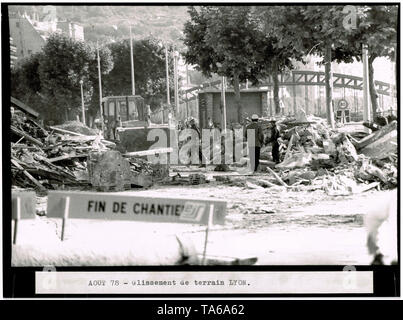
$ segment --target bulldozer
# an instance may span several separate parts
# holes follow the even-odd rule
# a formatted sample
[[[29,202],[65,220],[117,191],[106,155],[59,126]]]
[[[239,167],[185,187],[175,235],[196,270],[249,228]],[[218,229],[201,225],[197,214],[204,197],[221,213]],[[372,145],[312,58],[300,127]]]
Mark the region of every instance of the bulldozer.
[[[138,95],[132,95],[130,96],[112,96],[104,97],[102,101],[104,125],[103,128],[103,135],[105,139],[116,143],[116,151],[111,151],[104,154],[97,154],[93,156],[92,170],[93,174],[93,179],[96,185],[102,187],[110,187],[112,186],[122,188],[126,185],[134,185],[146,187],[150,186],[155,182],[165,178],[169,175],[169,161],[167,156],[172,150],[168,145],[158,149],[154,148],[150,149],[156,141],[147,141],[147,137],[150,131],[154,129],[163,129],[168,137],[167,142],[169,143],[170,128],[168,124],[155,124],[151,123],[151,110],[145,103],[144,98]],[[150,163],[153,172],[144,172],[134,173],[129,169],[129,162],[131,158],[143,158],[152,155],[157,160],[166,157],[167,161]]]
[[[123,154],[136,152],[147,151],[156,141],[147,141],[147,136],[150,130],[155,129],[161,129],[165,131],[169,140],[170,129],[168,124],[155,124],[151,123],[151,112],[150,107],[145,104],[144,98],[138,95],[130,96],[112,96],[104,97],[102,101],[103,107],[104,129],[104,139],[115,142],[119,151]]]

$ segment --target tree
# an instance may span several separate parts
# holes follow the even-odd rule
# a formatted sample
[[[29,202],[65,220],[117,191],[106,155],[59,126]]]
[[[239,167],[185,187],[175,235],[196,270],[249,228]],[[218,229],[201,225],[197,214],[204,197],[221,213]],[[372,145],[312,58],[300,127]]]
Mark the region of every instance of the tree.
[[[295,8],[297,16],[301,20],[293,20],[292,26],[297,30],[295,34],[302,38],[302,42],[308,53],[314,53],[323,58],[321,62],[325,64],[326,107],[328,124],[334,125],[333,94],[332,96],[333,87],[333,83],[331,65],[331,61],[344,62],[348,63],[353,62],[354,51],[350,50],[350,45],[352,30],[346,30],[343,25],[343,21],[346,16],[343,10],[344,6],[300,6]]]
[[[272,44],[263,33],[259,21],[252,13],[252,7],[246,6],[239,6],[235,7],[229,6],[204,6],[199,8],[189,7],[188,12],[191,19],[185,23],[184,32],[184,40],[187,50],[184,54],[186,62],[193,65],[206,76],[210,76],[215,73],[221,76],[226,76],[233,84],[239,122],[242,122],[243,114],[240,98],[240,83],[248,80],[255,84],[261,79],[269,76],[270,63],[273,52]]]
[[[89,111],[89,115],[95,115],[99,107],[98,80],[97,57],[95,47],[58,34],[50,36],[42,51],[33,55],[21,63],[12,73],[11,82],[13,95],[37,109],[45,119],[60,122],[68,119],[69,110],[80,115],[81,105],[80,79],[83,81],[84,95],[85,102],[91,102]],[[113,66],[113,62],[109,50],[105,48],[100,48],[101,68],[103,75],[107,74]]]
[[[16,68],[11,70],[11,95],[16,98],[24,102],[28,105],[32,107],[36,110],[41,111],[41,113],[46,112],[42,99],[40,95],[41,87],[40,79],[38,71],[39,66],[39,62],[41,58],[41,53],[35,53],[28,58],[24,59]]]
[[[393,61],[395,58],[397,42],[397,27],[398,7],[395,5],[376,5],[374,6],[363,6],[357,7],[357,24],[353,30],[350,42],[350,49],[353,48],[355,52],[355,58],[359,61],[361,60],[362,44],[366,44],[368,47],[369,88],[371,99],[372,111],[372,115],[375,116],[379,106],[378,102],[375,84],[373,63],[376,58],[381,57],[388,57]]]
[[[373,68],[372,64],[376,57],[385,56],[392,57],[394,50],[394,45],[397,41],[396,37],[397,27],[397,6],[353,6],[351,11],[346,10],[345,6],[302,6],[294,7],[294,12],[290,10],[295,16],[289,26],[294,32],[293,42],[300,38],[305,48],[313,47],[308,52],[317,54],[322,57],[325,65],[325,72],[327,115],[329,123],[333,123],[332,93],[331,61],[350,63],[355,60],[361,61],[362,44],[367,44],[369,53],[369,73],[371,101],[374,116],[378,105],[373,75]],[[345,24],[346,20],[351,14],[358,24]]]
[[[75,41],[65,36],[54,34],[48,40],[43,49],[43,54],[40,61],[39,72],[43,94],[48,98],[46,102],[55,114],[59,116],[59,121],[63,116],[66,121],[68,118],[68,110],[76,107],[80,105],[80,86],[79,82],[82,78],[84,83],[88,83],[88,73],[90,61],[94,59],[94,54],[84,43]]]
[[[94,53],[93,58],[90,62],[89,66],[88,79],[87,83],[83,78],[84,93],[85,91],[84,98],[86,103],[89,103],[88,115],[94,117],[97,115],[100,110],[99,107],[99,78],[98,65],[97,48],[99,52],[102,86],[103,86],[105,82],[104,78],[109,74],[112,69],[114,65],[113,58],[111,52],[107,46],[97,46],[91,43],[90,50]],[[102,87],[103,95],[105,97],[105,89]]]
[[[41,92],[50,111],[55,116],[57,121],[68,120],[68,110],[75,110],[78,112],[81,105],[80,79],[84,83],[87,99],[92,95],[94,84],[98,80],[97,69],[97,61],[95,49],[84,42],[76,41],[64,35],[54,34],[49,37],[40,56],[38,72],[39,72],[41,87]],[[112,66],[112,59],[102,59],[103,63],[103,72],[107,74]],[[104,55],[108,55],[108,51],[104,50]]]
[[[141,95],[151,107],[153,109],[158,106],[165,100],[166,94],[166,71],[165,48],[154,39],[150,38],[133,42],[133,57],[134,65],[135,87],[136,95]],[[105,93],[109,95],[131,95],[132,92],[131,79],[130,42],[127,38],[121,42],[111,43],[108,47],[111,52],[114,62],[114,66],[110,73],[104,78],[105,88]],[[169,55],[170,88],[173,88],[173,62],[172,55]],[[169,47],[169,52],[172,52],[172,47]]]
[[[280,113],[279,92],[279,84],[278,75],[284,71],[293,69],[296,61],[305,63],[304,57],[306,56],[307,50],[311,43],[307,38],[300,34],[304,30],[297,27],[297,25],[290,24],[291,21],[299,21],[303,19],[302,13],[296,6],[256,6],[253,11],[260,21],[268,41],[272,43],[273,49],[271,64],[271,73],[273,81],[273,95],[276,113]]]
[[[37,53],[24,60],[16,68],[11,70],[11,92],[12,96],[18,97],[28,103],[29,97],[41,91],[41,86],[40,79],[38,71],[40,58],[41,58],[41,53]]]

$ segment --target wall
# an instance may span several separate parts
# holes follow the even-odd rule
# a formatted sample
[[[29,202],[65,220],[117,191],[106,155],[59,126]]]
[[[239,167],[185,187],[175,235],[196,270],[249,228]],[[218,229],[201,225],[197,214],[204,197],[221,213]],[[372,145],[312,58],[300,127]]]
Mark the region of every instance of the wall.
[[[199,93],[199,108],[200,112],[199,117],[199,121],[202,128],[206,127],[208,122],[208,118],[211,118],[216,126],[222,127],[221,93],[222,92],[218,91],[207,91]],[[243,109],[243,118],[249,117],[253,114],[257,114],[260,116],[267,116],[268,113],[267,108],[267,90],[243,90],[241,93],[241,102]],[[233,91],[226,91],[226,111],[227,125],[238,122],[238,112],[235,105],[235,95]]]
[[[14,44],[17,48],[16,55],[19,62],[22,59],[30,56],[30,55],[41,51],[45,41],[28,21],[24,18],[10,18],[9,21],[10,32],[10,36],[13,38]]]
[[[57,23],[57,27],[65,34],[74,39],[80,41],[84,41],[84,31],[83,27],[77,24],[66,21],[62,21]]]

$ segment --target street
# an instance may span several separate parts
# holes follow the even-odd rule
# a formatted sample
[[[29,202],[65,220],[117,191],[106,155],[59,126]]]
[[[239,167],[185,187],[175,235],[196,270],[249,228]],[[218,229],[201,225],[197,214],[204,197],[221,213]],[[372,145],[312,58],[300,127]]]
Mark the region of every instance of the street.
[[[186,197],[199,195],[205,198],[225,199],[227,203],[226,223],[222,226],[213,226],[209,233],[207,255],[244,258],[257,257],[257,265],[364,265],[371,262],[366,245],[366,233],[363,223],[363,217],[377,203],[385,199],[396,190],[388,191],[370,191],[365,193],[341,197],[330,197],[321,190],[310,192],[299,192],[283,190],[253,189],[210,183],[189,188],[156,186],[147,190],[122,192],[126,194],[162,197],[173,194],[178,197]],[[14,266],[33,265],[75,265],[176,265],[181,259],[181,248],[175,234],[189,251],[202,254],[205,236],[205,227],[185,224],[136,222],[128,221],[107,221],[69,220],[66,229],[66,241],[60,242],[61,220],[47,218],[43,216],[32,220],[21,221],[17,247],[13,247],[12,262]],[[39,198],[39,210],[46,210],[46,198]]]

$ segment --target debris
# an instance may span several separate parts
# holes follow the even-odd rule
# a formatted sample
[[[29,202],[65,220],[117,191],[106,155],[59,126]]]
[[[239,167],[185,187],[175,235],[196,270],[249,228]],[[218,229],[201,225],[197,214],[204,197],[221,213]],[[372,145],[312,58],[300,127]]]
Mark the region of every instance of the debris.
[[[119,190],[126,188],[132,184],[142,186],[150,186],[160,176],[168,175],[167,167],[153,165],[139,158],[126,160],[127,166],[123,165],[123,160],[109,164],[108,171],[104,168],[98,171],[98,178],[96,179],[92,170],[90,175],[87,169],[87,163],[91,166],[89,158],[90,154],[106,154],[117,147],[114,143],[105,140],[83,124],[76,122],[71,122],[61,128],[55,126],[49,127],[49,131],[41,126],[21,112],[14,112],[11,119],[11,155],[12,185],[25,188],[30,187],[38,188],[41,190],[70,187],[88,187],[92,185],[101,188],[113,188]],[[119,173],[122,169],[112,170],[112,167],[119,165],[125,167],[133,181],[126,183],[120,183]],[[97,161],[93,155],[92,164]],[[63,128],[79,131],[74,132]]]
[[[279,186],[275,184],[270,182],[270,181],[265,180],[261,179],[248,179],[254,182],[256,184],[262,187],[267,188],[273,187],[277,187]]]
[[[40,141],[34,138],[22,131],[16,128],[12,125],[11,126],[11,131],[16,134],[24,138],[32,143],[41,147],[43,147],[43,143]]]
[[[277,168],[282,168],[280,169],[289,168],[287,169],[294,168],[303,167],[309,165],[312,159],[312,155],[309,153],[295,153],[287,159],[280,163],[275,166]]]
[[[82,135],[86,135],[90,136],[94,135],[98,135],[98,131],[94,129],[91,129],[81,122],[77,121],[68,121],[60,125],[59,125],[52,127],[52,129],[57,130],[57,129],[80,134]]]
[[[382,159],[386,157],[390,154],[397,154],[397,131],[396,129],[380,137],[375,141],[360,150],[360,153],[372,158],[378,159]]]
[[[123,158],[119,151],[112,151],[98,152],[91,152],[88,159],[88,171],[91,185],[97,187],[107,189],[113,189],[116,191],[122,191],[131,187],[131,181],[130,162],[126,159]]]
[[[283,183],[276,179],[281,185],[285,183],[288,187],[302,184],[315,186],[313,184],[316,178],[336,175],[340,176],[342,180],[333,183],[340,186],[340,191],[337,187],[332,194],[359,192],[361,184],[379,182],[378,187],[383,189],[397,187],[397,121],[392,122],[376,132],[358,140],[364,134],[363,127],[359,122],[350,128],[331,129],[327,124],[326,120],[311,116],[304,117],[304,113],[301,109],[295,118],[285,117],[276,121],[281,135],[278,141],[280,145],[280,163],[274,166],[281,171],[277,174]],[[270,147],[263,146],[261,151],[269,153]],[[264,166],[267,171],[272,172],[267,167],[272,168],[272,166]],[[358,183],[357,187],[351,181]],[[263,124],[265,119],[261,119]],[[248,161],[244,158],[243,162]],[[288,172],[291,168],[292,172]]]
[[[214,169],[214,171],[223,172],[227,172],[231,171],[231,170],[227,164],[221,164],[217,165]]]
[[[74,152],[71,154],[67,154],[59,157],[48,159],[50,163],[56,162],[60,161],[75,158],[86,157],[89,155],[87,154],[77,154]]]
[[[356,143],[355,147],[356,147],[358,151],[369,145],[380,139],[382,137],[395,130],[397,130],[397,121],[392,121],[391,123],[383,127],[379,130],[369,135]]]
[[[301,108],[297,111],[296,118],[296,122],[302,123],[304,122],[308,122],[307,115],[306,117],[306,112]]]
[[[19,164],[17,160],[12,158],[11,161],[13,165],[23,172],[25,176],[33,182],[40,190],[44,190],[45,189],[43,185],[38,181],[30,174]]]
[[[265,206],[261,206],[255,209],[250,212],[252,214],[271,214],[276,213],[275,209],[272,207]]]
[[[206,182],[206,177],[202,174],[190,174],[189,177],[189,184],[193,185],[197,185],[202,184]]]
[[[288,186],[274,171],[269,167],[267,167],[267,171],[269,171],[276,179],[281,185],[286,187]]]

